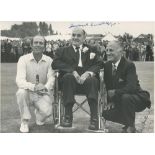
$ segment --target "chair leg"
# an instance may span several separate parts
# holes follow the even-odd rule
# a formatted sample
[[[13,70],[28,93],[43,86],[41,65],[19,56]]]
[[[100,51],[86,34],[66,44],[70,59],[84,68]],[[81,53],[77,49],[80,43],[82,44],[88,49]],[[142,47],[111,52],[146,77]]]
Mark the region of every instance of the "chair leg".
[[[102,113],[104,106],[104,104],[103,104],[101,99],[99,99],[98,108],[98,117],[99,121],[98,126],[99,124],[99,130],[104,132],[108,132],[108,129],[106,127],[106,120],[103,118]]]
[[[58,122],[60,126],[61,123],[61,100],[59,98],[58,109],[58,117],[59,121]]]
[[[65,111],[64,113],[64,107],[62,103],[62,97],[61,93],[58,93],[58,100],[57,101],[55,113],[56,113],[55,119],[57,119],[56,123],[53,124],[55,124],[55,128],[59,128],[61,125],[64,115]]]
[[[53,113],[52,111],[53,115],[53,120],[54,124],[57,124],[58,122],[58,108],[57,104],[53,104],[53,109],[52,107]]]

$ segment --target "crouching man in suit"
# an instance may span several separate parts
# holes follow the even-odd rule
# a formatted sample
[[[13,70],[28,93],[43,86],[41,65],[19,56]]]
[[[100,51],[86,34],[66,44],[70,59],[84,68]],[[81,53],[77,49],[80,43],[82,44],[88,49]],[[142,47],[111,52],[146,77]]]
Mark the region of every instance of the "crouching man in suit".
[[[98,95],[99,85],[98,74],[102,64],[102,62],[99,57],[99,55],[96,51],[96,50],[84,44],[86,37],[86,33],[83,29],[79,28],[75,28],[72,32],[72,45],[68,47],[60,48],[58,52],[56,53],[55,58],[53,61],[52,66],[53,69],[58,69],[60,72],[59,80],[63,95],[63,101],[65,109],[65,118],[62,124],[63,127],[71,127],[73,118],[72,112],[72,108],[75,102],[74,95],[77,93],[84,93],[88,99],[88,103],[90,107],[91,116],[89,129],[93,130],[97,130],[98,128],[98,118],[97,111]]]
[[[136,131],[135,126],[135,112],[139,112],[144,110],[147,106],[149,109],[151,105],[150,98],[150,94],[146,91],[142,90],[140,86],[136,72],[136,69],[134,63],[129,61],[122,56],[123,54],[123,50],[121,44],[117,41],[113,41],[108,44],[107,51],[107,55],[108,61],[105,65],[104,73],[105,77],[105,82],[107,91],[108,101],[107,110],[103,110],[103,117],[107,120],[108,120],[119,123],[124,124],[123,132],[127,132],[131,133]]]

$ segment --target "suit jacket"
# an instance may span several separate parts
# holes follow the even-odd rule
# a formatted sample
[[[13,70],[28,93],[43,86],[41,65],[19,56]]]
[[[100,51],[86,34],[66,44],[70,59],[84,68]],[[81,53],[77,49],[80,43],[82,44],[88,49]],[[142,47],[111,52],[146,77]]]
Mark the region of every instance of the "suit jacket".
[[[90,71],[96,74],[98,74],[100,69],[102,66],[102,60],[100,58],[99,53],[97,53],[96,49],[91,47],[87,45],[83,45],[86,46],[88,49],[88,51],[80,53],[83,55],[81,55],[83,67],[79,70],[78,63],[79,59],[79,55],[77,51],[76,53],[73,47],[74,46],[65,47],[61,48],[57,51],[54,59],[52,64],[52,68],[54,69],[58,69],[60,72],[61,76],[62,76],[66,73],[70,73],[74,71],[76,71],[81,75],[86,71]],[[91,53],[95,53],[95,57],[92,59],[90,59],[90,57]]]
[[[115,100],[119,100],[122,95],[125,94],[135,94],[139,96],[142,100],[143,101],[145,102],[147,107],[150,108],[151,104],[150,99],[150,94],[146,91],[141,89],[136,72],[136,68],[134,63],[129,61],[123,57],[122,57],[118,66],[115,78],[112,77],[112,62],[110,61],[106,63],[105,62],[104,71],[104,78],[107,90],[115,89],[115,94],[114,98]]]

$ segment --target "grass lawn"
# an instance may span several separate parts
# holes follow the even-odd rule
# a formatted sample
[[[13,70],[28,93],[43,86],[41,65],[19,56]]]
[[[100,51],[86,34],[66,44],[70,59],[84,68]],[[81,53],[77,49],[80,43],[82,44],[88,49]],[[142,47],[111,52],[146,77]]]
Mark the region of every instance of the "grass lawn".
[[[15,82],[16,72],[16,63],[2,63],[1,66],[1,132],[10,133],[10,132],[14,133],[19,132],[20,120],[20,116],[17,103],[16,102],[16,95],[17,87]],[[154,83],[154,79],[153,75],[154,71],[152,62],[136,62],[137,71],[140,83],[143,89],[145,89],[149,91],[151,95],[151,100],[153,105]],[[72,132],[86,132],[88,131],[84,130],[88,128],[89,120],[89,116],[81,111],[79,111],[74,114],[74,122],[73,127],[74,125],[76,129]],[[152,106],[151,110],[146,110],[143,112],[137,114],[136,121],[136,125],[141,132],[143,127],[144,129],[146,121],[145,120],[149,113],[150,117],[151,121],[150,121],[148,129],[145,129],[145,132],[153,132],[153,106]],[[31,128],[30,132],[40,132],[44,133],[49,132],[62,132],[60,131],[55,131],[52,124],[45,124],[47,125],[41,127],[37,127],[34,122],[34,117],[33,117],[30,123],[30,128]],[[109,128],[110,132],[120,132],[120,130],[122,126],[116,123],[108,122],[107,123],[107,127]],[[82,98],[78,98],[78,100],[82,100]]]

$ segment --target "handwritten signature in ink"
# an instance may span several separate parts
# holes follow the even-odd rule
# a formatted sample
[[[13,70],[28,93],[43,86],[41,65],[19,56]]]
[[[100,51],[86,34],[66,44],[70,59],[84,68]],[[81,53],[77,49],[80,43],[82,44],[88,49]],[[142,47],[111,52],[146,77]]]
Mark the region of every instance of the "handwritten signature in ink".
[[[117,24],[119,24],[119,22],[101,22],[95,23],[91,22],[91,23],[77,24],[72,24],[68,27],[70,28],[77,27],[81,27],[92,26],[96,26],[107,25],[112,27],[113,26]]]

